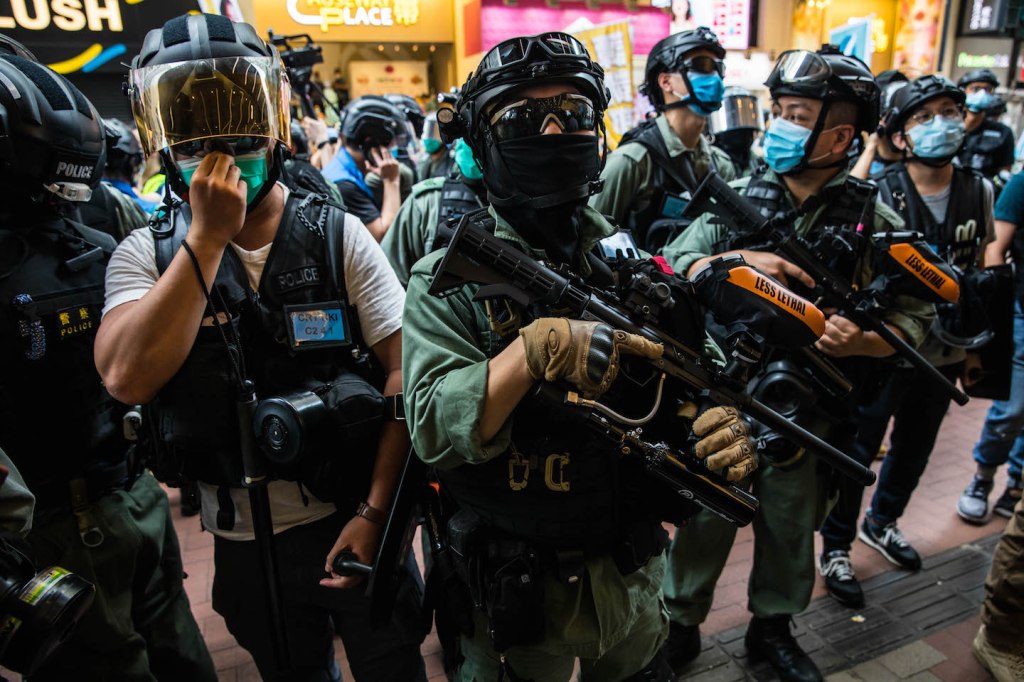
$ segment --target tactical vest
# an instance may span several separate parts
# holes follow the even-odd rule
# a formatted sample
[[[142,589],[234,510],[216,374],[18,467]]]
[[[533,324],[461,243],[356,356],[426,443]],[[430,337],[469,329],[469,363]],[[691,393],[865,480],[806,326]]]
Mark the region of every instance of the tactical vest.
[[[825,206],[809,233],[803,236],[812,243],[821,233],[823,228],[829,227],[852,233],[861,221],[866,226],[872,226],[874,221],[874,185],[848,175],[843,185],[824,188],[816,201]],[[793,209],[787,198],[785,186],[765,179],[767,168],[762,166],[751,179],[742,193],[759,211],[763,217],[770,219],[779,218]],[[774,245],[763,243],[757,235],[748,235],[731,228],[723,239],[714,246],[714,253],[738,249],[745,249],[761,251],[774,251]],[[844,277],[856,282],[857,256],[851,255],[834,259],[828,266]],[[794,287],[801,294],[806,293]]]
[[[958,156],[962,166],[971,169],[981,172],[985,177],[993,178],[998,171],[996,153],[1004,143],[1005,131],[1000,123],[985,120],[978,128],[966,134],[964,145]]]
[[[483,205],[477,195],[463,180],[461,175],[449,174],[442,185],[440,199],[438,205],[437,226],[444,226],[450,223],[454,225],[464,214],[479,210]],[[427,253],[446,247],[451,236],[451,230],[437,229],[428,239],[425,249]]]
[[[983,219],[985,212],[983,205],[985,193],[983,176],[978,172],[955,167],[944,223],[939,224],[919,194],[903,163],[897,163],[890,166],[877,180],[881,200],[899,213],[906,223],[907,229],[922,233],[929,244],[950,263],[965,271],[974,268],[979,242],[984,236],[985,225]]]
[[[655,189],[646,207],[641,210],[631,210],[629,217],[629,227],[640,245],[652,253],[656,253],[677,234],[681,232],[691,221],[682,217],[682,213],[688,203],[690,193],[694,192],[699,182],[689,161],[684,155],[674,158],[670,156],[656,119],[651,119],[627,132],[620,141],[620,146],[627,144],[639,144],[646,148],[653,165],[652,181]],[[718,171],[717,162],[713,154],[710,158],[711,169]],[[655,228],[656,234],[652,234],[652,228],[656,223],[665,230]]]
[[[554,406],[550,402],[528,394],[512,412],[511,445],[505,452],[482,464],[466,464],[436,473],[442,485],[461,505],[471,508],[486,524],[541,547],[582,550],[589,555],[600,555],[621,546],[629,528],[641,526],[659,527],[658,512],[651,501],[659,497],[637,458],[624,458],[606,438],[596,433],[580,419],[580,411]],[[490,328],[477,329],[481,349],[489,358],[497,355],[517,337],[515,330],[503,337]],[[546,314],[540,310],[519,310],[522,325]],[[494,231],[493,219],[486,215],[484,228]],[[620,387],[621,377],[605,399]],[[466,293],[475,295],[476,286],[469,286]],[[677,507],[682,499],[673,495]]]
[[[309,388],[313,383],[330,383],[346,369],[367,376],[369,356],[359,328],[356,310],[348,303],[344,280],[343,238],[344,211],[329,202],[326,196],[291,191],[257,291],[252,292],[244,265],[232,247],[226,248],[210,291],[219,311],[230,317],[230,327],[225,333],[246,378],[253,380],[258,400]],[[215,326],[203,325],[183,365],[150,405],[162,475],[171,479],[176,472],[189,479],[216,485],[238,487],[242,478],[241,455],[236,415],[237,381],[221,332]],[[187,204],[181,204],[152,225],[159,271],[166,268],[189,228],[192,216]],[[300,348],[309,314],[329,311],[336,329],[342,329],[349,345],[308,343],[312,347]],[[365,458],[353,458],[353,481],[368,481]],[[293,480],[292,476],[278,472],[278,477]],[[374,377],[373,383],[380,387],[380,377]]]
[[[34,226],[0,230],[0,436],[0,445],[17,465],[37,499],[38,510],[69,504],[68,480],[124,467],[126,445],[120,437],[119,409],[102,384],[93,360],[93,347],[104,299],[104,273],[115,243],[110,236],[66,219],[54,218]]]

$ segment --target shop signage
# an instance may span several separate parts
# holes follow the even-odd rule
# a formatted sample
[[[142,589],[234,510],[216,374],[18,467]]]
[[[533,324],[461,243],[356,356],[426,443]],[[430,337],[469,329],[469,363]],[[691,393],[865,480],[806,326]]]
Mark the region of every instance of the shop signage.
[[[1002,30],[1005,23],[1008,4],[1007,0],[965,0],[962,9],[961,35],[998,32]]]
[[[966,72],[974,69],[985,68],[992,70],[1003,84],[1007,82],[1010,72],[1010,59],[1013,43],[1011,38],[961,38],[956,41],[954,65],[951,77],[955,82]]]
[[[58,73],[124,71],[120,63],[138,52],[145,34],[151,29],[162,26],[169,19],[197,9],[197,0],[12,0],[0,3],[0,31],[24,44]]]
[[[287,10],[290,17],[298,24],[318,26],[322,32],[327,32],[333,26],[391,26],[398,25],[409,26],[415,24],[419,18],[419,0],[287,0]]]

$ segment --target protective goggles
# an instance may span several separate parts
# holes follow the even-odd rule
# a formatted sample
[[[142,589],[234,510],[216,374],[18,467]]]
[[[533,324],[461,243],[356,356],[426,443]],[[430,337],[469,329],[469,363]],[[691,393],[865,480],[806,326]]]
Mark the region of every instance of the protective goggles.
[[[681,61],[678,66],[679,70],[691,73],[704,74],[716,74],[720,77],[724,77],[725,65],[723,60],[703,55],[686,59]]]
[[[494,137],[498,142],[541,134],[550,122],[554,121],[564,133],[573,133],[581,131],[594,131],[598,125],[599,117],[591,100],[583,95],[567,93],[552,97],[542,98],[523,98],[498,109],[490,118],[490,127]]]
[[[576,38],[568,34],[559,32],[552,32],[530,37],[519,37],[507,40],[492,48],[484,57],[481,62],[481,69],[486,70],[505,68],[527,61],[533,50],[538,49],[555,59],[567,57],[581,57],[589,62],[590,58],[585,46]]]
[[[174,145],[171,150],[177,154],[193,157],[201,154],[205,151],[225,151],[233,156],[238,156],[251,153],[268,147],[270,139],[265,137],[251,136],[240,136],[238,137],[220,137],[192,140]]]
[[[262,137],[288,143],[290,139],[290,88],[277,55],[267,57],[237,57],[193,60],[150,66],[132,70],[129,76],[129,96],[145,154],[177,145],[219,137]]]

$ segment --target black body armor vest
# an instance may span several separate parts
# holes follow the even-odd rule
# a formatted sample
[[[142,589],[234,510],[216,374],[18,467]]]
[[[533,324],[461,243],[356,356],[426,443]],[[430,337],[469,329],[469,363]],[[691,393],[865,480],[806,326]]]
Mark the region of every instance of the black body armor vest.
[[[876,179],[882,201],[894,209],[905,220],[907,229],[922,233],[929,244],[948,262],[964,271],[974,268],[979,241],[984,235],[985,225],[978,220],[984,215],[983,200],[985,196],[983,175],[975,171],[955,167],[944,224],[938,223],[920,196],[904,165],[896,162]]]
[[[0,440],[0,445],[19,467],[41,510],[69,504],[68,480],[79,477],[92,478],[124,466],[126,443],[121,439],[120,409],[105,389],[94,365],[93,348],[104,299],[105,266],[116,244],[109,235],[56,216],[33,226],[0,230]]]
[[[426,252],[429,253],[447,246],[452,234],[451,230],[443,229],[449,222],[453,227],[463,215],[480,209],[485,206],[476,193],[465,182],[459,174],[448,174],[441,189],[441,195],[438,206],[437,224],[441,229],[436,230],[426,245]]]
[[[1005,125],[985,119],[978,128],[966,134],[963,147],[958,155],[962,167],[978,171],[988,178],[994,177],[998,173],[1000,160],[997,156],[1000,150],[1007,146],[1007,137],[1011,148],[1013,143],[1013,135]],[[1008,160],[1012,163],[1012,154]]]
[[[225,251],[210,292],[219,311],[230,316],[230,328],[225,332],[245,376],[253,380],[259,400],[333,382],[345,369],[367,376],[369,358],[359,327],[355,309],[348,304],[344,280],[343,241],[344,212],[322,196],[291,191],[256,293],[252,291],[244,265],[230,245]],[[151,420],[154,424],[161,478],[173,479],[175,474],[211,484],[238,487],[242,479],[241,454],[236,417],[237,381],[223,340],[216,326],[203,325],[183,366],[151,402]],[[191,224],[191,209],[183,203],[152,226],[159,270],[166,269]],[[302,347],[304,311],[339,312],[346,344],[316,343]],[[362,458],[353,457],[353,480],[368,481],[367,472],[356,471]],[[279,478],[295,479],[278,471]],[[379,377],[371,383],[381,387]]]

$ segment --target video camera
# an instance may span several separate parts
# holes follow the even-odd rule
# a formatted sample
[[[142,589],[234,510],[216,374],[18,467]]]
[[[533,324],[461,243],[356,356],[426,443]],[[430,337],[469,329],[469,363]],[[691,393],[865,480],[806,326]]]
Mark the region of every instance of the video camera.
[[[37,572],[31,559],[20,547],[20,539],[0,532],[0,665],[25,675],[32,675],[43,662],[71,633],[94,599],[95,587],[83,578],[57,566],[51,566]]]
[[[322,48],[314,43],[310,35],[302,34],[283,36],[274,34],[273,29],[268,29],[268,35],[270,44],[277,48],[294,92],[298,95],[304,115],[316,118],[309,90],[314,86],[310,79],[313,67],[318,64],[323,63]]]

